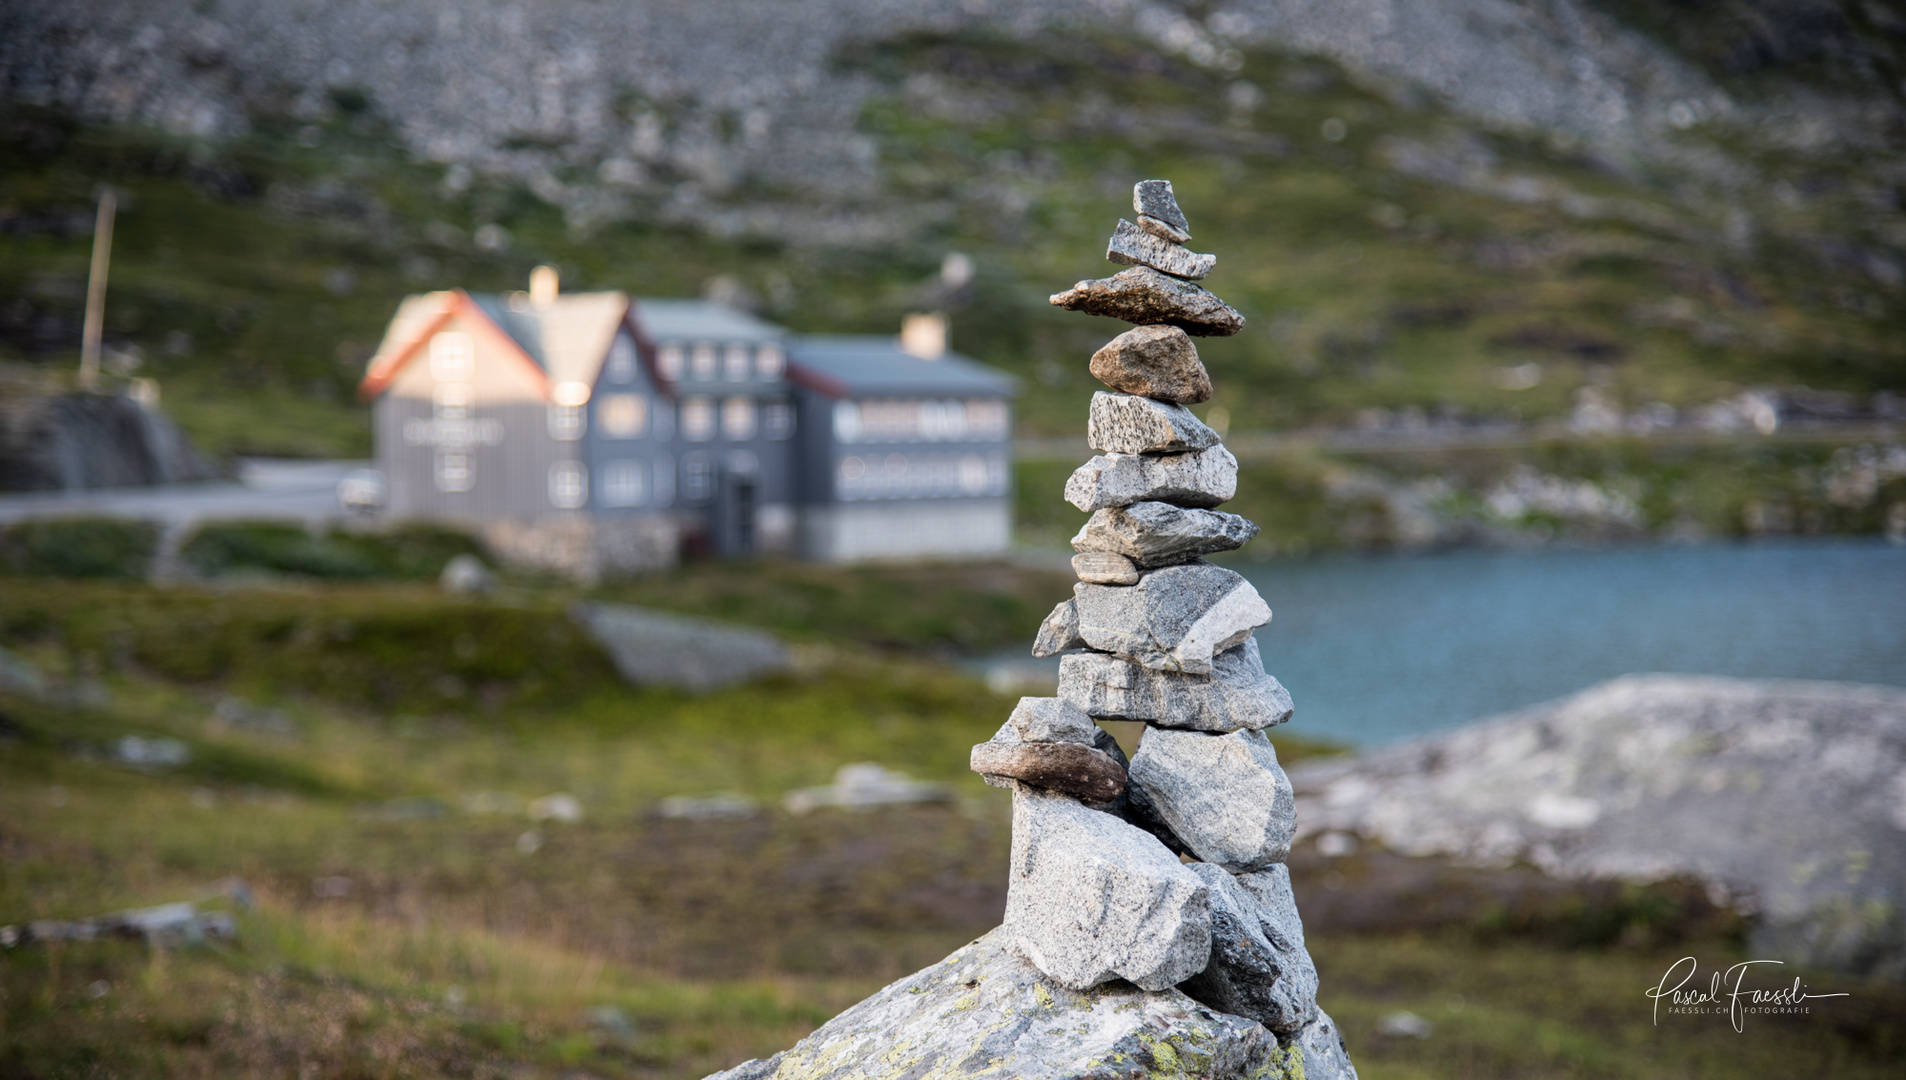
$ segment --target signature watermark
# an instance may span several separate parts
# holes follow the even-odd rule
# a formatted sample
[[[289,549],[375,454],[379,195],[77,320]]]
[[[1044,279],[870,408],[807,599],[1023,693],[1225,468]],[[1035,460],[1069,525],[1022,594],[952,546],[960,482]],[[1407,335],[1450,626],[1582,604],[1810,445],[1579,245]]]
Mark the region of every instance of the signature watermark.
[[[1756,965],[1782,965],[1778,960],[1748,960],[1711,974],[1704,987],[1698,980],[1698,963],[1692,956],[1682,958],[1669,967],[1658,984],[1644,992],[1654,1001],[1654,1022],[1658,1027],[1663,1011],[1670,1015],[1727,1015],[1734,1030],[1741,1033],[1748,1015],[1803,1015],[1811,1012],[1808,1001],[1826,998],[1848,997],[1848,993],[1811,993],[1797,975],[1790,984],[1767,989],[1744,985]]]

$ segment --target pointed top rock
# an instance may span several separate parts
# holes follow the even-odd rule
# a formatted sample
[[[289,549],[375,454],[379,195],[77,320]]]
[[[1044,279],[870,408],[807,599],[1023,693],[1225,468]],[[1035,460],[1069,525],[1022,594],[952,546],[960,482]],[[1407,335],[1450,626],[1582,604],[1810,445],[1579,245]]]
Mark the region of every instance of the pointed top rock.
[[[1135,212],[1163,223],[1184,234],[1183,239],[1189,239],[1189,226],[1184,214],[1176,201],[1171,182],[1167,180],[1155,179],[1139,181],[1134,188],[1133,208]]]

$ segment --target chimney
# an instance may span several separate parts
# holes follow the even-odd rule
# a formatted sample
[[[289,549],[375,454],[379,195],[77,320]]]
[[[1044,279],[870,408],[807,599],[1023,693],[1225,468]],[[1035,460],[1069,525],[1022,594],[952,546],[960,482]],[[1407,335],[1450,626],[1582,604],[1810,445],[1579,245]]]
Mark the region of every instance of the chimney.
[[[904,316],[898,343],[903,352],[923,360],[938,360],[946,354],[948,326],[945,314],[937,313],[910,313]]]
[[[548,307],[554,303],[558,295],[559,287],[559,274],[555,267],[545,265],[534,267],[530,276],[530,301],[532,306],[539,309]]]

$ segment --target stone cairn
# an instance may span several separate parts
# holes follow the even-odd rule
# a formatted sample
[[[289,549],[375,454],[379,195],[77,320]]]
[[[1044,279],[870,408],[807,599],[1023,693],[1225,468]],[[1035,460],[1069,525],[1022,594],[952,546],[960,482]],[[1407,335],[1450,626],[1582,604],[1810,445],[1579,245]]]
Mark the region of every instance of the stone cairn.
[[[1212,509],[1235,495],[1237,460],[1185,406],[1209,399],[1212,388],[1191,337],[1233,335],[1242,328],[1243,316],[1200,286],[1216,257],[1188,251],[1189,227],[1167,180],[1146,180],[1135,187],[1136,224],[1120,220],[1106,257],[1131,268],[1052,296],[1054,305],[1138,324],[1093,354],[1089,370],[1112,390],[1093,394],[1087,432],[1095,456],[1070,477],[1064,498],[1092,516],[1072,541],[1078,585],[1043,623],[1033,655],[1062,655],[1057,698],[1023,697],[997,736],[973,749],[970,766],[990,783],[1013,790],[1012,860],[1005,930],[1014,949],[1047,976],[1077,991],[1121,978],[1148,992],[1176,989],[1215,1010],[1260,1022],[1284,1045],[1304,1048],[1308,1080],[1355,1076],[1334,1025],[1316,1005],[1317,981],[1284,863],[1296,828],[1292,788],[1264,731],[1292,716],[1292,699],[1263,668],[1254,634],[1273,614],[1248,580],[1199,557],[1241,547],[1260,531],[1249,519]],[[1143,738],[1130,760],[1094,718],[1144,722]]]

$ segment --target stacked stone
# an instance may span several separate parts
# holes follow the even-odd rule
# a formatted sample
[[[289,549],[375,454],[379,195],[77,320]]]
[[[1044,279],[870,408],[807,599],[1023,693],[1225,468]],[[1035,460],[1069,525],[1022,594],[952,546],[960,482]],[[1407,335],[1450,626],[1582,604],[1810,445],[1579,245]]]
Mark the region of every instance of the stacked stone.
[[[1235,494],[1237,461],[1185,405],[1209,400],[1212,386],[1191,337],[1235,335],[1244,319],[1199,284],[1216,260],[1185,249],[1190,229],[1167,181],[1148,179],[1135,186],[1136,224],[1120,220],[1106,257],[1131,268],[1051,297],[1054,305],[1138,323],[1093,355],[1090,370],[1113,391],[1094,393],[1087,434],[1095,456],[1070,477],[1064,497],[1092,517],[1072,540],[1078,585],[1041,625],[1033,655],[1063,655],[1056,698],[1023,698],[994,739],[973,748],[972,767],[991,783],[1014,791],[1012,861],[1005,929],[1017,950],[1046,975],[1076,990],[1122,978],[1149,992],[1176,989],[1215,1009],[1261,1022],[1285,1047],[1302,1047],[1309,1080],[1355,1076],[1331,1021],[1315,1005],[1317,984],[1284,863],[1295,831],[1294,795],[1264,730],[1292,715],[1289,694],[1263,667],[1254,633],[1272,614],[1249,581],[1200,557],[1241,547],[1260,531],[1250,520],[1214,509]],[[1130,761],[1095,718],[1144,722],[1143,737]]]

